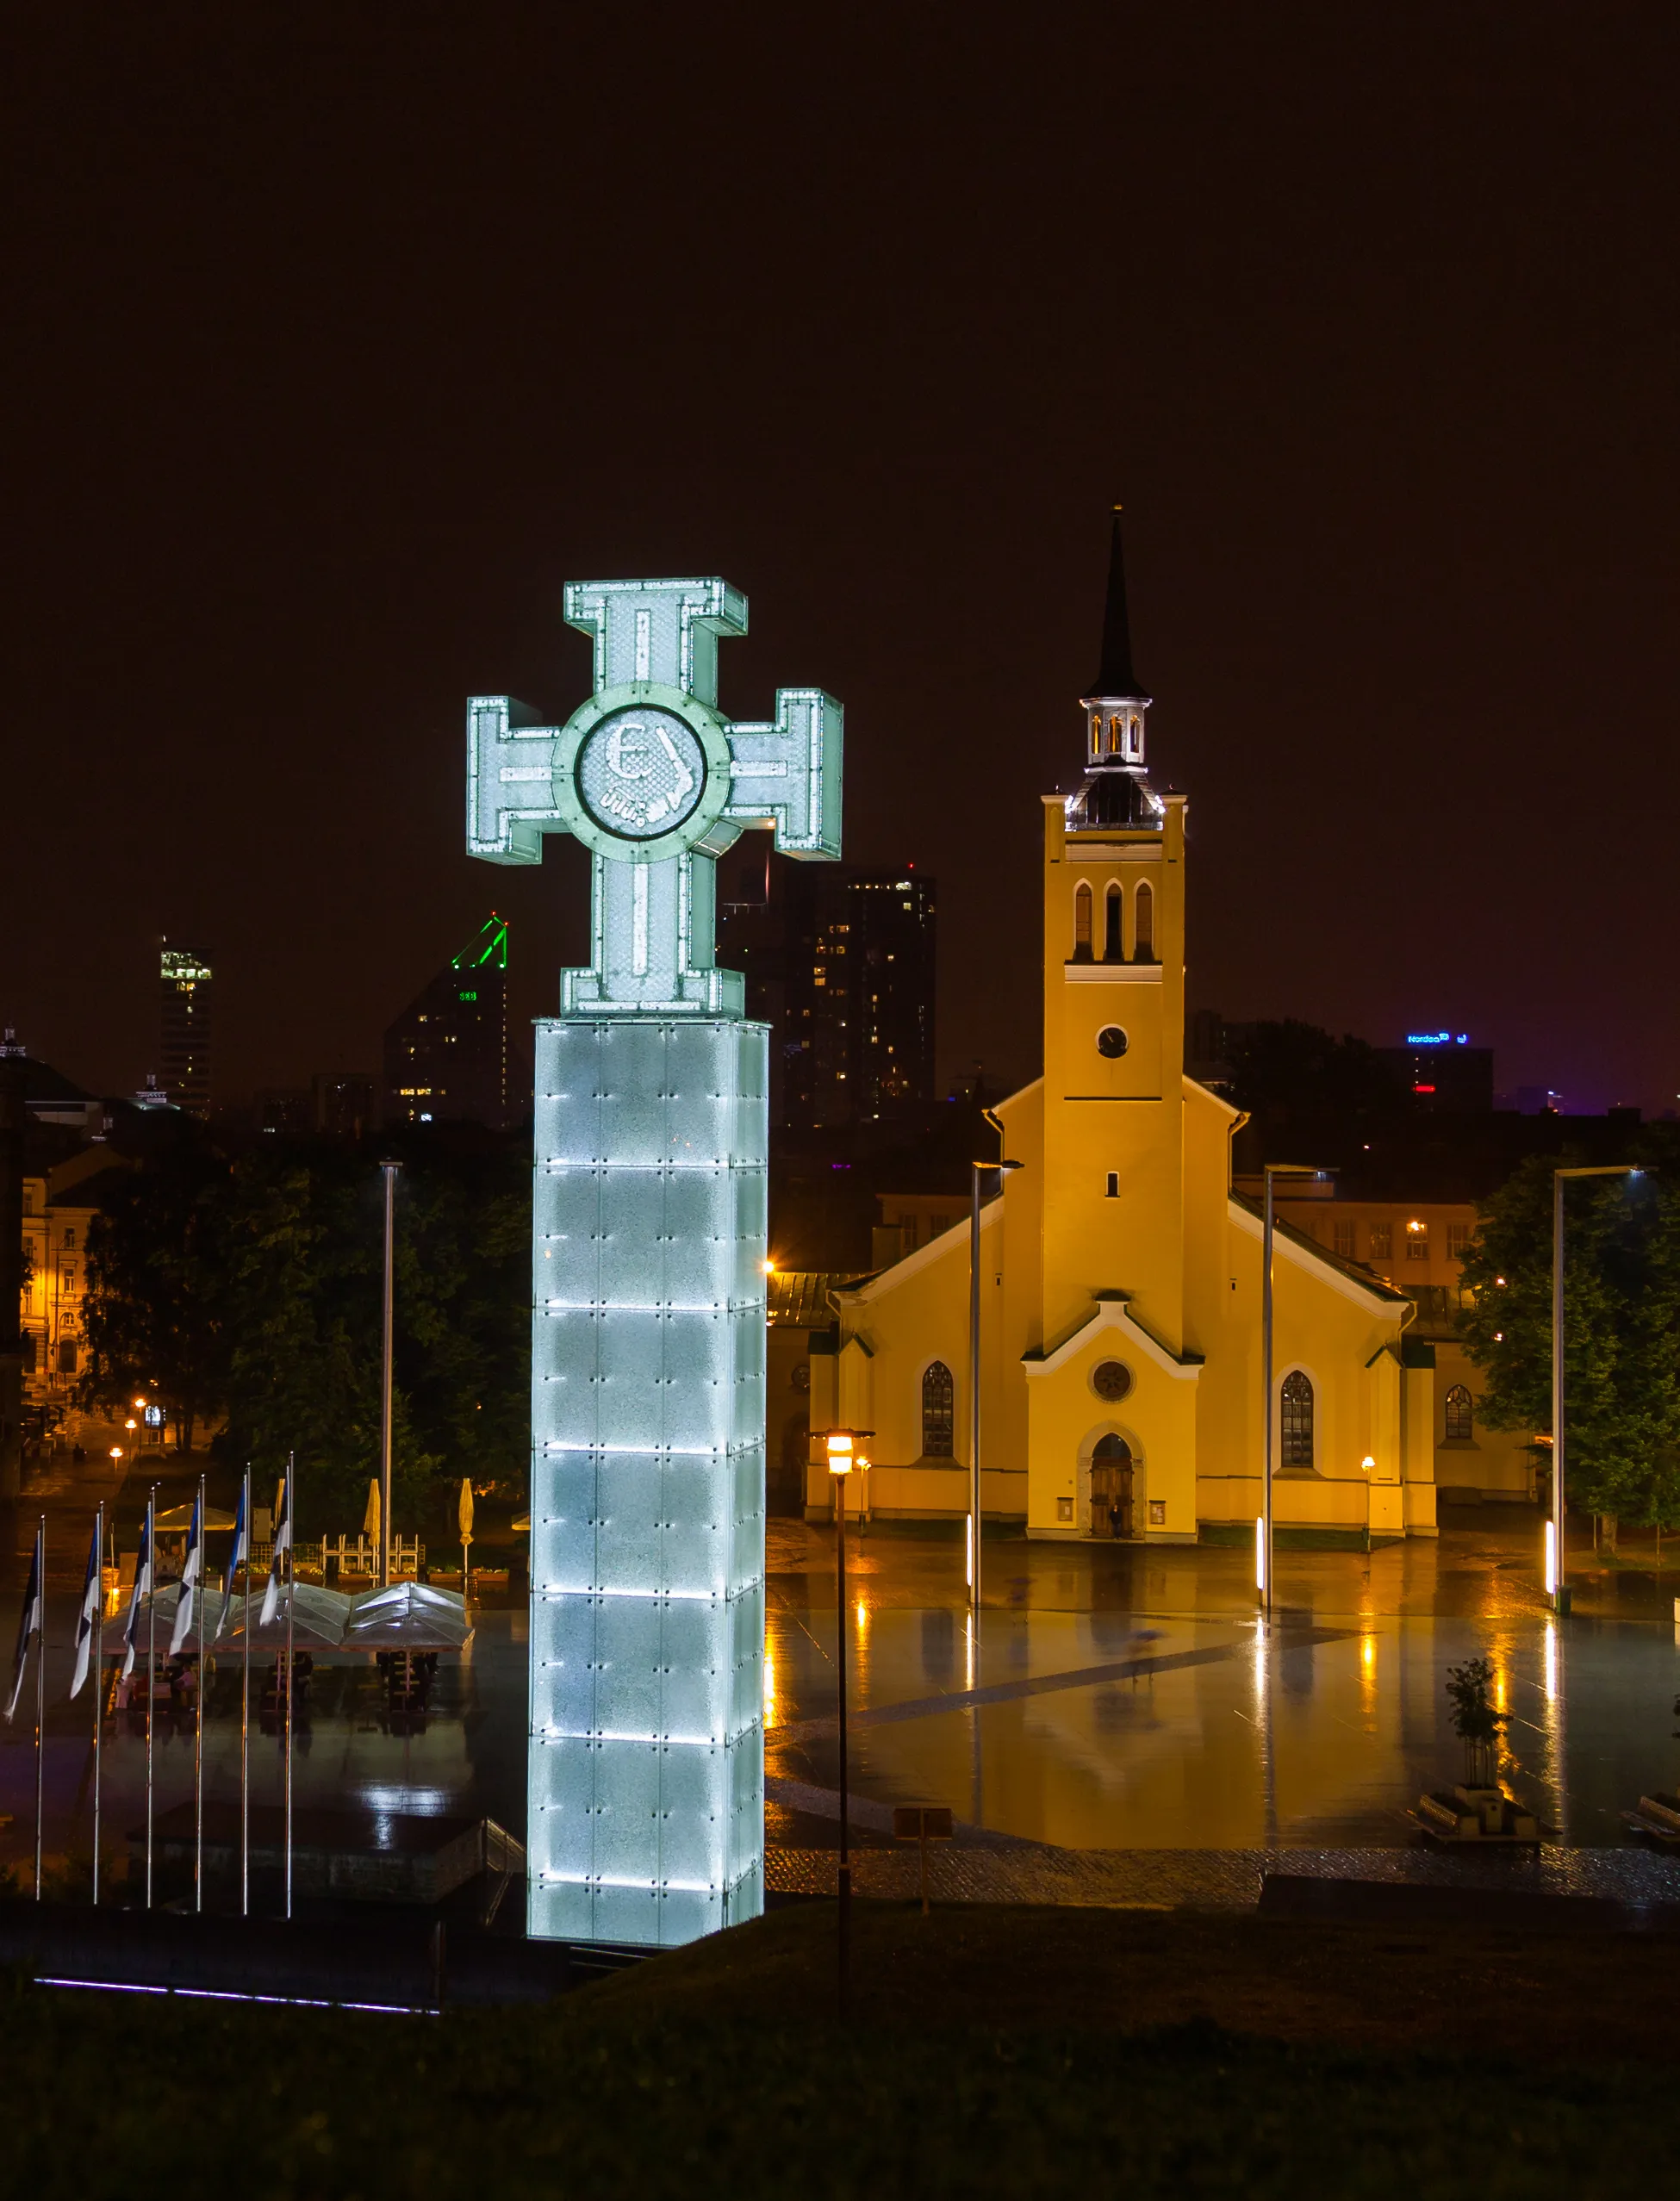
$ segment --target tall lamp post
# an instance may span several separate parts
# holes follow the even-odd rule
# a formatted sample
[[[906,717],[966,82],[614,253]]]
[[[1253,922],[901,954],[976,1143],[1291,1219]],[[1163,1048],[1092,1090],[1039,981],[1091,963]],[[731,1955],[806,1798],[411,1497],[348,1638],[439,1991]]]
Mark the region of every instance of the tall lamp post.
[[[1003,1159],[994,1162],[974,1161],[971,1166],[972,1188],[970,1249],[971,1275],[969,1380],[970,1409],[970,1483],[967,1562],[970,1607],[977,1613],[980,1608],[982,1588],[981,1533],[980,1401],[980,1341],[981,1333],[980,1234],[982,1175],[993,1171],[1000,1178],[1024,1166],[1017,1160]],[[987,1110],[987,1122],[997,1122]]]
[[[1261,1614],[1269,1620],[1272,1609],[1274,1422],[1273,1407],[1274,1272],[1274,1180],[1279,1175],[1318,1178],[1327,1173],[1315,1166],[1274,1163],[1263,1165],[1262,1387],[1263,1449],[1262,1512],[1256,1524],[1256,1590]]]
[[[395,1179],[401,1163],[389,1159],[380,1164],[383,1177],[383,1234],[380,1562],[380,1587],[389,1587],[390,1579],[392,1476],[393,1457],[394,1303],[394,1228]]]
[[[833,1481],[837,1534],[837,1655],[839,1768],[839,1820],[840,1839],[837,1887],[837,1986],[841,2016],[845,2016],[848,2003],[850,1884],[848,1770],[848,1699],[847,1679],[849,1635],[845,1544],[846,1478],[868,1464],[857,1449],[857,1440],[872,1432],[831,1428],[825,1436],[828,1470]]]
[[[1565,1614],[1571,1607],[1565,1572],[1565,1185],[1569,1179],[1621,1176],[1631,1178],[1642,1174],[1638,1169],[1623,1165],[1559,1166],[1553,1171],[1552,1377],[1552,1518],[1546,1529],[1545,1587],[1555,1612]]]

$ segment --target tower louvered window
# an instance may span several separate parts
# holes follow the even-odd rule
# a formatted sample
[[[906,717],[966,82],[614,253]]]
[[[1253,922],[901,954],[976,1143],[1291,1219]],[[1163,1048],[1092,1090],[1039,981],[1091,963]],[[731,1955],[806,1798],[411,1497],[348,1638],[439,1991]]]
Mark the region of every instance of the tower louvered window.
[[[1073,956],[1075,961],[1090,961],[1092,958],[1092,897],[1090,886],[1083,882],[1077,886],[1075,896],[1074,924],[1075,934]]]

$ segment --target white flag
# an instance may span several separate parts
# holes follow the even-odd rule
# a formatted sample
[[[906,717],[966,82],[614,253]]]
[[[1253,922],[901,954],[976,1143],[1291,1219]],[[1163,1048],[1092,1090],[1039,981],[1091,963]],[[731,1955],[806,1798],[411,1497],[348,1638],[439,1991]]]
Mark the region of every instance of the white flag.
[[[42,1582],[44,1569],[43,1530],[38,1526],[20,1621],[10,1695],[4,1716],[9,1723],[17,1706],[27,1664],[28,1646],[32,1637],[40,1638],[42,1622]]]
[[[86,1681],[90,1669],[95,1623],[103,1596],[101,1548],[103,1523],[96,1520],[90,1544],[86,1577],[77,1625],[75,1667],[69,1696],[75,1698]]]
[[[194,1594],[202,1571],[202,1497],[195,1499],[189,1533],[188,1545],[179,1585],[170,1651],[171,1657],[181,1652],[192,1621]]]
[[[291,1495],[291,1478],[288,1476],[280,1485],[278,1516],[274,1531],[270,1576],[265,1589],[259,1625],[267,1626],[277,1614],[283,1574],[282,1555],[289,1552],[292,1542]]]
[[[138,1640],[138,1624],[142,1597],[149,1597],[152,1586],[151,1511],[149,1508],[142,1526],[130,1605],[125,1628],[125,1652],[121,1675],[125,1680],[132,1675],[136,1661]]]

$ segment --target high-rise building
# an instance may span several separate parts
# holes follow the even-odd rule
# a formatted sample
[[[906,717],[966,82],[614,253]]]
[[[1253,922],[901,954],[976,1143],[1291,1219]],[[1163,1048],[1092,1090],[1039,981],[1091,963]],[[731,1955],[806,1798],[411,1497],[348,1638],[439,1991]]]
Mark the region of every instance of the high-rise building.
[[[318,1133],[340,1137],[359,1138],[374,1127],[376,1081],[371,1074],[355,1073],[317,1073],[312,1079],[311,1089],[313,1128]]]
[[[909,865],[891,868],[806,864],[772,856],[767,835],[745,837],[720,861],[717,961],[747,977],[749,1014],[772,1024],[772,1119],[792,1128],[899,1119],[934,1099],[936,883]]]
[[[208,1115],[210,1102],[213,972],[206,956],[169,944],[165,939],[160,950],[161,1031],[159,1077],[162,1089],[171,1104],[200,1116]]]
[[[383,1119],[387,1127],[469,1120],[499,1128],[507,1123],[509,1110],[509,1069],[506,992],[508,924],[493,911],[473,938],[430,982],[385,1031],[383,1044]]]

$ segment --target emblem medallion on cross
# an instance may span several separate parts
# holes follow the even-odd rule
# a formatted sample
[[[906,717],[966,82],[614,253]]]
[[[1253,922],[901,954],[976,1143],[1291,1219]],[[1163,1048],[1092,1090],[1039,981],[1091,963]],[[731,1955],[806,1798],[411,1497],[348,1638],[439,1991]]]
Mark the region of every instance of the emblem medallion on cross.
[[[715,967],[715,861],[747,827],[772,827],[777,849],[799,858],[834,859],[840,851],[842,710],[819,688],[779,689],[772,723],[730,722],[717,709],[717,642],[747,631],[746,599],[719,578],[573,583],[565,591],[565,619],[594,641],[594,694],[559,728],[507,696],[474,697],[469,703],[468,839],[470,853],[497,863],[540,862],[544,834],[569,832],[592,851],[593,956],[589,967],[563,973],[562,1015],[657,1014],[741,1015],[744,981]]]

